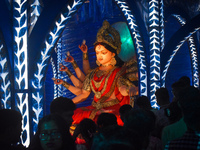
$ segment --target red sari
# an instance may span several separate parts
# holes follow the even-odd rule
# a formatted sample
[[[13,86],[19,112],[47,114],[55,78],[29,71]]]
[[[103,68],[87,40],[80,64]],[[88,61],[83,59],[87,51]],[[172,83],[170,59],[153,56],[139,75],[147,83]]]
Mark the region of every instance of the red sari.
[[[117,118],[117,121],[119,125],[123,125],[123,123],[120,118],[119,113],[119,109],[122,105],[131,103],[130,102],[130,97],[128,96],[122,96],[118,89],[117,84],[117,80],[126,72],[122,69],[117,67],[114,67],[114,68],[107,73],[108,74],[97,75],[98,69],[93,70],[89,75],[88,74],[84,83],[83,89],[90,91],[92,90],[95,94],[94,99],[91,106],[77,108],[74,113],[73,118],[74,121],[73,124],[79,124],[82,119],[87,118],[93,119],[96,123],[98,117],[101,112],[107,112],[115,114]],[[116,99],[109,99],[113,92],[115,93]]]

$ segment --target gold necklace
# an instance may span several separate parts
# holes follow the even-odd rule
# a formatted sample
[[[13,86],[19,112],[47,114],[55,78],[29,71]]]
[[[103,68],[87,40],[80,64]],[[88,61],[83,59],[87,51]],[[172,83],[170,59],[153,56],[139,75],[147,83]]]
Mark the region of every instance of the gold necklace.
[[[110,70],[104,71],[106,70],[98,70],[96,73],[96,75],[98,78],[102,76],[107,74],[109,71]]]
[[[96,88],[99,88],[101,85],[104,79],[105,79],[105,82],[101,91],[95,91],[95,90],[92,85],[92,82],[90,82],[90,84],[91,88],[94,93],[97,99],[98,97],[98,100],[105,91],[107,86],[108,80],[113,71],[116,67],[111,68],[113,69],[106,71],[109,72],[108,76],[107,76],[103,77],[100,81],[95,81],[94,78],[95,73],[99,70],[98,69],[95,71],[94,72],[91,79],[92,79],[93,82]],[[104,78],[106,77],[106,79]]]
[[[106,67],[110,65],[114,66],[112,64],[108,64],[104,65],[103,64],[100,66]]]

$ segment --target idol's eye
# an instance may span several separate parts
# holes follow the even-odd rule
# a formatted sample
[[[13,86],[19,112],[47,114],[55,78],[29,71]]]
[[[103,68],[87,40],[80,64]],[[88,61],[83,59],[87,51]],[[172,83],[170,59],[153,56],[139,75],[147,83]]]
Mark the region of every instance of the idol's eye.
[[[101,53],[104,54],[104,55],[108,53],[106,51]]]

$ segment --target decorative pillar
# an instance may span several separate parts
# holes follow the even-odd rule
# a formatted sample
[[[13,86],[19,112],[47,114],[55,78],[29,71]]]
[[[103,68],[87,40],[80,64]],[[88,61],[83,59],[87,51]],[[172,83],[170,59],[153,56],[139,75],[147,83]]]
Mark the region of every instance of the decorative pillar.
[[[22,128],[23,130],[22,137],[22,144],[26,146],[28,146],[30,142],[30,131],[29,120],[29,116],[28,87],[28,63],[27,52],[28,54],[27,47],[28,26],[27,23],[27,1],[15,0],[13,3],[13,35],[14,41],[13,45],[14,57],[14,90],[15,92],[13,93],[15,101],[15,105],[20,112],[21,112],[23,120],[23,124]]]

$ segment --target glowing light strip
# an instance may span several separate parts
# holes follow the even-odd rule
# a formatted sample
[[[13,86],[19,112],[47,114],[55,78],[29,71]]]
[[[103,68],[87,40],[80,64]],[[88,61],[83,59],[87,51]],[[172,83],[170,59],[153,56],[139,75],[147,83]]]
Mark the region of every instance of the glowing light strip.
[[[136,48],[137,55],[139,67],[139,74],[140,80],[139,78],[140,84],[140,95],[147,95],[147,71],[146,60],[144,48],[142,42],[141,36],[139,30],[138,25],[137,25],[135,17],[131,14],[131,11],[129,7],[125,1],[123,0],[115,0],[115,1],[121,10],[124,14],[125,17],[127,21],[131,31],[133,35],[133,37],[132,35]]]
[[[197,50],[195,44],[194,39],[195,38],[191,37],[189,39],[190,48],[190,52],[192,60],[193,74],[193,81],[194,87],[197,87],[198,89],[199,85],[199,73],[198,69],[199,71],[198,65]]]
[[[22,126],[22,130],[23,130],[21,138],[22,140],[23,146],[24,144],[27,148],[30,143],[30,134],[29,127],[30,129],[29,124],[29,108],[27,104],[28,98],[28,94],[21,93],[17,93],[16,98],[17,102],[17,106],[19,110],[22,115],[23,121]]]
[[[162,80],[165,81],[166,75],[170,65],[172,61],[172,60],[176,54],[177,52],[184,43],[186,40],[187,40],[195,33],[200,29],[200,27],[196,28],[195,27],[194,31],[190,32],[186,37],[185,36],[183,40],[179,42],[179,43],[173,51],[173,52],[170,56],[169,60],[168,60],[166,65],[163,71],[162,76]],[[196,74],[195,76],[197,77]]]
[[[186,20],[182,17],[181,16],[176,14],[172,14],[172,16],[174,16],[182,26],[186,24]]]
[[[1,89],[0,87],[1,93],[1,108],[10,109],[11,109],[11,88],[10,90],[11,84],[9,78],[9,71],[7,67],[8,67],[7,59],[5,55],[4,47],[0,39],[0,72],[1,70],[0,75],[0,85]]]
[[[30,23],[29,32],[30,35],[30,31],[31,32],[39,17],[41,13],[42,6],[40,2],[40,0],[36,0],[32,1],[32,4],[30,4],[31,9],[29,10],[31,10],[30,15],[30,21],[31,19]]]
[[[41,103],[43,98],[39,92],[34,93],[36,94],[32,94],[32,97],[34,101],[32,102],[34,102],[33,105],[32,109],[35,114],[34,117],[35,115],[35,119],[33,116],[33,128],[32,126],[33,130],[34,135],[35,134],[37,129],[37,125],[39,122],[41,114],[43,111],[43,109],[41,105],[43,104]]]
[[[164,40],[165,42],[165,38],[164,33],[165,35],[164,30],[164,4],[163,0],[161,0],[160,3],[160,25],[161,29],[160,36],[161,41],[160,39],[161,43],[161,52],[164,48],[165,44]]]
[[[160,51],[161,47],[160,42],[160,22],[159,4],[159,0],[153,0],[149,1],[149,12],[150,10],[149,17],[149,27],[150,33],[149,35],[150,43],[149,47],[150,51],[150,98],[151,104],[153,108],[158,108],[158,106],[156,102],[155,92],[159,87],[160,89]]]
[[[13,12],[14,10],[13,16],[14,24],[13,22],[14,36],[14,63],[15,73],[14,71],[15,79],[15,89],[19,89],[23,90],[28,88],[28,68],[27,63],[28,65],[27,58],[27,1],[15,0],[13,3]],[[17,105],[22,114],[23,118],[23,122],[24,128],[23,126],[24,131],[22,132],[26,133],[26,136],[23,136],[22,144],[26,146],[28,146],[30,141],[30,132],[29,123],[26,122],[30,120],[29,119],[28,98],[26,98],[22,103],[17,101]],[[25,111],[21,108],[26,108],[26,111]],[[20,98],[21,94],[17,94]]]
[[[195,45],[193,36],[192,36],[187,40],[189,41],[190,49],[190,53],[192,60],[193,76],[193,82],[195,87],[199,87],[199,78],[198,73],[199,75],[198,67],[198,63],[197,52],[196,45]],[[179,15],[174,14],[171,16],[174,16],[182,26],[186,24],[186,20],[182,17]]]
[[[52,57],[50,60],[53,72],[53,77],[56,78],[58,77],[54,76],[57,74],[55,63]],[[58,97],[57,96],[57,86],[58,85],[54,84],[54,98]]]
[[[14,61],[15,65],[15,69],[17,69],[17,71],[15,71],[15,84],[16,84],[15,88],[20,89],[27,89],[28,85],[28,81],[27,76],[28,78],[27,65],[27,19],[27,11],[23,9],[25,9],[26,1],[23,1],[21,4],[21,0],[17,0],[14,2],[14,6],[18,6],[14,8],[14,31],[15,29],[14,36],[14,42],[15,40],[14,49],[15,53],[14,51],[15,56]],[[19,15],[21,16],[18,16]]]
[[[62,52],[61,54],[62,48],[62,46],[61,39],[60,39],[57,45],[57,63],[58,61],[57,66],[57,73],[56,73],[58,78],[61,79],[62,77],[61,78],[61,73],[59,69],[59,63],[62,63],[62,54],[61,56]],[[54,87],[55,85],[57,90],[58,88],[58,93],[57,91],[58,95],[57,94],[58,97],[62,96],[62,87],[63,86],[54,84]],[[54,98],[56,98],[55,96]]]
[[[37,126],[39,116],[42,117],[43,115],[43,111],[39,111],[42,109],[43,105],[43,101],[44,97],[42,88],[43,88],[44,81],[45,67],[47,67],[48,62],[50,58],[51,51],[61,34],[65,27],[66,23],[77,10],[79,5],[80,5],[85,1],[83,0],[77,0],[79,1],[74,1],[72,7],[68,6],[66,8],[60,15],[55,23],[55,24],[47,36],[42,49],[41,52],[41,56],[37,64],[38,71],[34,75],[35,79],[32,83],[32,87],[33,86],[35,90],[32,94],[33,100],[33,105],[32,109],[34,114],[35,112],[36,118],[35,117],[34,122],[33,126],[34,126],[33,130],[35,131]],[[36,107],[34,107],[35,101],[37,101],[38,105],[36,103]]]

